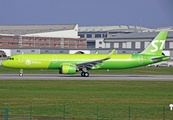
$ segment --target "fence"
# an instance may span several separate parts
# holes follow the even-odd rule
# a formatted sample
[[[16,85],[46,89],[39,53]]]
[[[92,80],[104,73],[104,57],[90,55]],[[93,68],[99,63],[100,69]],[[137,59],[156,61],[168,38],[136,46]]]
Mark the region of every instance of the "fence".
[[[3,119],[4,120],[8,120],[8,109],[6,108],[0,108],[0,120]]]
[[[59,106],[32,106],[24,108],[13,108],[5,109],[10,112],[9,113],[3,112],[1,112],[0,116],[0,120],[27,120],[25,119],[32,120],[38,120],[36,119],[43,120],[91,120],[113,120],[117,119],[130,120],[144,119],[149,120],[169,120],[173,118],[173,111],[169,111],[169,107],[158,107],[130,106],[98,106],[78,105],[80,106],[74,105],[61,105]],[[6,110],[4,109],[0,109],[1,110]]]

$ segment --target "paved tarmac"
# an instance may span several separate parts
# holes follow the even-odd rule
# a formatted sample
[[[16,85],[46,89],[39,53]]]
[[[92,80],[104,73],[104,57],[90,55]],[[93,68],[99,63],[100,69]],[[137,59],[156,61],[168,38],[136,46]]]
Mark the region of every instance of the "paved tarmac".
[[[0,80],[116,80],[114,81],[122,80],[120,81],[124,80],[128,81],[132,80],[137,81],[173,81],[173,75],[112,75],[104,74],[106,75],[100,74],[90,74],[90,76],[88,77],[82,77],[78,74],[72,75],[53,74],[23,74],[25,75],[21,77],[20,78],[18,74],[0,74]]]

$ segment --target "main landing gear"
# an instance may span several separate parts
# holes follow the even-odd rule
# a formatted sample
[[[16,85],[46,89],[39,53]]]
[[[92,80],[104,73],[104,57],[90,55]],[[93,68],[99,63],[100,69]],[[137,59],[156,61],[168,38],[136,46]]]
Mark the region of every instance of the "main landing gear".
[[[23,75],[23,69],[21,69],[19,75],[21,78]]]
[[[84,77],[88,77],[89,76],[89,72],[88,74],[87,70],[86,67],[82,68],[82,71],[81,76]]]
[[[88,77],[89,75],[89,73],[87,72],[82,72],[81,75],[83,77]]]

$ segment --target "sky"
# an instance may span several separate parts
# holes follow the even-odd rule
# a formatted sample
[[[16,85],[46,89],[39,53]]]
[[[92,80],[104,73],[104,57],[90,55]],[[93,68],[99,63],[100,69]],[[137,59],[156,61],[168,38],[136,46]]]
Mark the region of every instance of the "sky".
[[[140,26],[149,28],[153,29],[163,27],[173,26],[173,0],[0,0],[0,25],[42,25],[47,24],[45,25],[54,24],[77,24],[80,26],[102,26],[123,25]]]

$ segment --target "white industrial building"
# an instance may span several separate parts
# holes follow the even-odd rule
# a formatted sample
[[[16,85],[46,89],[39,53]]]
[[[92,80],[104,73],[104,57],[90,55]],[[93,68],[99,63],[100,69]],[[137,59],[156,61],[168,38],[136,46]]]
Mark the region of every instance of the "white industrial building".
[[[0,25],[0,47],[32,47],[55,48],[75,48],[80,49],[87,48],[87,44],[86,39],[81,39],[79,35],[78,37],[78,24],[66,24],[62,25]]]

